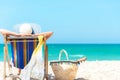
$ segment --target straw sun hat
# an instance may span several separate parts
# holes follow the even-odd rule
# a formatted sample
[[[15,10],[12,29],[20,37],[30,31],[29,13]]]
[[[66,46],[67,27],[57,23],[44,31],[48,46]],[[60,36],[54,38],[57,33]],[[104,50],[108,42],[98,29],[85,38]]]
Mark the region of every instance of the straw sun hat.
[[[32,28],[30,24],[26,23],[25,23],[21,25],[19,29],[19,33],[26,34],[32,34]]]
[[[18,24],[14,26],[15,32],[25,34],[33,34],[40,33],[41,32],[41,28],[40,25],[33,23],[24,23],[22,24]]]

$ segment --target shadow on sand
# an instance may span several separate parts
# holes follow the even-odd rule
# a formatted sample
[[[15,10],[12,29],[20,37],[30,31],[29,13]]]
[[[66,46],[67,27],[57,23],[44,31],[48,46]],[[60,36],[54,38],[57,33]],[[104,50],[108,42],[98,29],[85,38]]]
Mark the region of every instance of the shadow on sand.
[[[76,79],[73,80],[87,80],[89,79],[81,78],[78,78]]]
[[[51,74],[48,75],[48,80],[55,80],[55,76],[54,76]]]
[[[48,80],[55,80],[55,76],[54,76],[50,74],[48,76]],[[81,78],[78,78],[76,79],[73,80],[87,80],[89,79]]]

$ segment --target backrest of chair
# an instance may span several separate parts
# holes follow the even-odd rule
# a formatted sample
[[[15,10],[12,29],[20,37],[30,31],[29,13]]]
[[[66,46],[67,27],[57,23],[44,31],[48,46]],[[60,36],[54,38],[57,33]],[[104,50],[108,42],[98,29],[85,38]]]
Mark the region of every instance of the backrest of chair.
[[[23,69],[24,67],[24,65],[25,67],[30,60],[32,55],[32,54],[38,43],[38,39],[36,38],[17,38],[13,37],[15,38],[9,38],[10,43],[11,45],[12,57],[12,61],[15,67]]]

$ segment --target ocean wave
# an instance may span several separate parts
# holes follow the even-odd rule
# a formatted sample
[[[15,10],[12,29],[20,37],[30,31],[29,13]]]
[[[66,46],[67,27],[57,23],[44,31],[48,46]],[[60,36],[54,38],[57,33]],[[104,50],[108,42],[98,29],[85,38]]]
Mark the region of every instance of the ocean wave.
[[[82,57],[86,56],[81,54],[79,55],[68,55],[71,57]]]

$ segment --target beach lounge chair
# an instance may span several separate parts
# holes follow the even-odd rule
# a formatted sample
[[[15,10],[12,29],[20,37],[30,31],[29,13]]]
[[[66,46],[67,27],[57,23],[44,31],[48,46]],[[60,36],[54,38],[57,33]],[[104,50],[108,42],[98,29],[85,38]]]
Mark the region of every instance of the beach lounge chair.
[[[2,35],[4,36],[4,45],[5,43],[4,48],[4,80],[6,80],[7,77],[12,77],[13,79],[17,77],[17,76],[12,74],[11,72],[11,70],[7,76],[6,71],[6,62],[8,63],[9,71],[11,68],[9,55],[8,48],[8,43],[12,44],[11,45],[12,57],[12,62],[13,62],[15,67],[22,69],[23,69],[25,65],[29,62],[33,51],[37,45],[38,43],[38,38],[36,37],[31,36],[27,37],[29,36],[25,37],[14,37],[16,36],[12,37],[6,35]],[[44,43],[44,78],[46,78],[48,80],[48,54],[47,50],[46,41],[45,37],[43,37]]]

